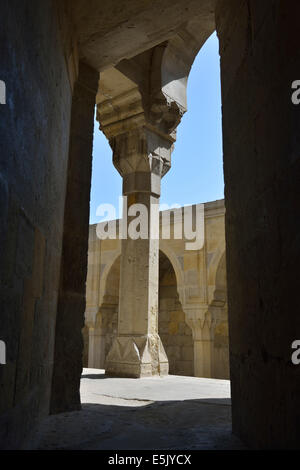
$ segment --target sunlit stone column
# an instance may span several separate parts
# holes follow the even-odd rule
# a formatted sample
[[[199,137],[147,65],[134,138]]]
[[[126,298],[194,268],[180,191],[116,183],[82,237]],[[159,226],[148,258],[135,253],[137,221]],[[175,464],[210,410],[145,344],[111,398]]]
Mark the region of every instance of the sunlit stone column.
[[[153,131],[143,126],[115,137],[112,142],[114,163],[123,178],[123,190],[124,202],[122,232],[122,242],[118,326],[118,334],[107,357],[106,364],[106,373],[110,375],[133,377],[138,377],[168,374],[168,360],[158,334],[159,223],[159,203],[161,178],[170,165],[170,158],[173,139],[160,136]]]
[[[186,320],[192,331],[194,343],[194,373],[195,377],[200,377],[211,378],[213,375],[213,355],[212,357],[213,347],[214,321],[211,316],[209,311],[202,310],[200,307],[194,310],[186,310]]]
[[[114,67],[101,72],[97,102],[97,119],[113,150],[113,162],[123,179],[123,195],[127,198],[123,218],[124,237],[122,241],[119,306],[118,334],[107,357],[106,364],[106,373],[118,376],[141,377],[168,373],[168,361],[158,334],[159,215],[160,179],[171,166],[171,154],[176,134],[176,129],[186,108],[186,78],[191,62],[184,42],[176,40],[174,44],[166,42],[127,60],[123,60]],[[141,229],[143,233],[140,238],[132,239],[132,230],[139,214],[131,211],[137,210],[136,204],[142,204],[140,219],[146,209],[148,225],[145,229],[145,216]],[[177,62],[181,50],[185,52],[183,61]]]

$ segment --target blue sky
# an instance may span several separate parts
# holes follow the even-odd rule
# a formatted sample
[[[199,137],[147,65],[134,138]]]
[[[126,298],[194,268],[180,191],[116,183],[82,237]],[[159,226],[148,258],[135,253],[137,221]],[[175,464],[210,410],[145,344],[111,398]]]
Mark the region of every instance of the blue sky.
[[[161,192],[161,203],[170,205],[174,204],[185,205],[216,200],[224,197],[222,151],[221,108],[220,70],[218,47],[218,40],[215,32],[206,42],[196,57],[189,76],[187,94],[188,92],[188,109],[177,129],[177,139],[172,156],[172,167],[162,181]],[[90,223],[96,223],[102,219],[96,216],[96,210],[99,205],[105,203],[113,204],[117,209],[122,190],[121,178],[112,163],[112,153],[108,143],[95,121],[93,157],[93,166],[90,211]]]

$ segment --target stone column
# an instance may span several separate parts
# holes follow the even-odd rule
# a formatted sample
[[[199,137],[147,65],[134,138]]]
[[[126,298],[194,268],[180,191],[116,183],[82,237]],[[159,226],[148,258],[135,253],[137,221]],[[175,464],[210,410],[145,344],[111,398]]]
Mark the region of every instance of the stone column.
[[[212,356],[214,337],[214,322],[207,308],[203,310],[199,309],[191,310],[186,310],[186,321],[192,330],[194,343],[194,375],[197,377],[202,377],[211,378],[213,375],[213,354]]]
[[[118,334],[107,357],[106,373],[119,376],[138,377],[168,373],[168,361],[158,334],[158,304],[159,202],[161,178],[171,166],[171,155],[177,127],[186,108],[185,81],[178,78],[178,66],[174,50],[165,43],[128,60],[124,60],[115,67],[101,72],[99,92],[97,98],[98,111],[97,115],[101,129],[108,139],[113,150],[113,162],[123,179],[123,194],[127,197],[124,217],[127,209],[132,210],[133,204],[142,204],[148,211],[148,236],[134,240],[129,237],[122,240],[120,283]],[[130,215],[124,223],[122,229],[130,229],[132,221]],[[184,77],[187,68],[185,63],[180,78]],[[172,86],[166,89],[165,85],[172,81]],[[176,75],[171,75],[176,64]]]
[[[163,137],[147,127],[143,126],[115,137],[112,142],[114,163],[123,178],[124,211],[123,216],[123,236],[122,243],[118,326],[118,334],[107,357],[106,364],[106,373],[110,375],[137,377],[168,374],[168,360],[158,334],[158,307],[159,243],[159,207],[160,185],[161,178],[168,168],[173,140],[168,136]],[[141,214],[147,214],[146,219],[147,224],[139,227],[146,229],[146,233],[141,233],[141,238],[133,239],[130,230],[130,225],[139,213],[130,215],[134,204],[142,204]]]
[[[88,367],[101,369],[104,368],[105,348],[105,336],[102,331],[98,329],[96,324],[96,328],[89,328],[89,350],[88,363]]]

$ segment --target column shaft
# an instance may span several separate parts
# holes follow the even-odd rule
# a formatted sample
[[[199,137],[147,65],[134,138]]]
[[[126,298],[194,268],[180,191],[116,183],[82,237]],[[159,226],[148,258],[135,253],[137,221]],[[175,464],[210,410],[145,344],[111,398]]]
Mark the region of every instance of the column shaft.
[[[117,164],[118,169],[122,168],[123,184],[123,193],[126,202],[125,209],[127,216],[123,218],[126,238],[122,239],[118,328],[118,334],[107,357],[106,366],[106,374],[113,375],[135,377],[168,374],[168,360],[158,334],[158,293],[159,271],[159,206],[160,182],[163,165],[161,157],[149,151],[149,132],[139,131],[135,133],[131,132],[127,137],[122,135],[120,139],[123,152],[114,157]]]

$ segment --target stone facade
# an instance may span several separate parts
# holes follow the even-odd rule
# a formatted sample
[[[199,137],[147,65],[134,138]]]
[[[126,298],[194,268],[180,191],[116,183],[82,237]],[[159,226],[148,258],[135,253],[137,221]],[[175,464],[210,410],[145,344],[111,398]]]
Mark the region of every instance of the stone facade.
[[[228,335],[225,248],[225,234],[224,221],[225,215],[224,200],[204,204],[204,246],[200,249],[188,250],[186,246],[187,240],[184,236],[179,239],[175,238],[181,229],[182,209],[165,211],[160,214],[159,267],[159,294],[158,331],[169,362],[169,373],[180,375],[193,375],[201,377],[229,378]],[[121,239],[101,239],[97,238],[97,225],[91,225],[89,237],[88,271],[87,282],[85,326],[89,331],[88,348],[88,362],[84,365],[96,368],[105,368],[107,356],[112,347],[114,339],[117,335],[119,302]],[[170,224],[171,239],[163,239],[162,234],[169,235],[162,229]]]

